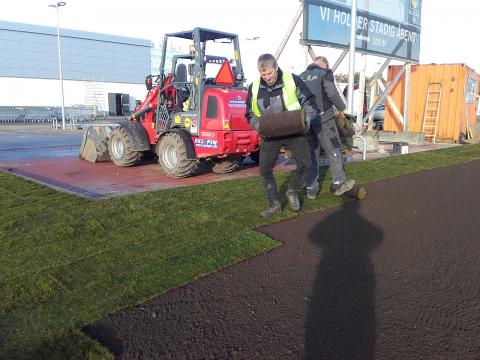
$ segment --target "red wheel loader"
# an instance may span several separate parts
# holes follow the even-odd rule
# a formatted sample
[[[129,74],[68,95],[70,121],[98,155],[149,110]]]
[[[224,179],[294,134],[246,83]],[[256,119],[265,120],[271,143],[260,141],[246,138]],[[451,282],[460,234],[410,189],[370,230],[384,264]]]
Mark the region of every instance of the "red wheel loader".
[[[158,156],[158,161],[165,174],[174,177],[186,177],[194,175],[203,163],[210,165],[214,173],[224,173],[236,170],[241,164],[244,157],[259,150],[259,136],[250,128],[245,116],[245,101],[247,93],[243,85],[244,79],[237,35],[201,28],[195,28],[189,31],[166,34],[163,43],[159,75],[148,75],[145,80],[148,93],[145,99],[126,121],[89,125],[85,132],[80,152],[81,158],[95,162],[112,160],[116,165],[124,167],[138,164],[145,154],[153,152]],[[166,49],[170,47],[172,39],[181,39],[190,43],[188,53],[172,56],[170,71],[166,69]]]

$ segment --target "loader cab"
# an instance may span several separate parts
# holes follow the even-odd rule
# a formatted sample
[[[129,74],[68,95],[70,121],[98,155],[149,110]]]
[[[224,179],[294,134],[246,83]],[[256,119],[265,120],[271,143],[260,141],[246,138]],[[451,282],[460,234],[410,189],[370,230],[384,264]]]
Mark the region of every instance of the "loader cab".
[[[192,72],[193,70],[192,65],[194,65],[194,59],[191,54],[185,54],[181,55],[177,55],[173,56],[171,68],[172,70],[172,79],[171,86],[173,87],[172,92],[173,100],[170,109],[177,111],[185,111],[194,110],[196,102],[194,101],[190,102],[191,98],[195,96],[193,85]]]
[[[173,126],[189,128],[194,135],[196,130],[191,128],[192,118],[197,120],[196,124],[200,126],[205,89],[214,88],[229,90],[236,90],[243,89],[244,75],[240,55],[238,35],[201,28],[194,28],[193,30],[181,32],[166,34],[163,43],[163,48],[160,66],[160,76],[158,82],[159,88],[163,89],[164,101],[158,101],[157,118],[166,112],[159,111],[161,106],[165,105],[170,117]],[[172,48],[172,40],[185,41],[184,52],[173,56],[170,67],[166,66],[166,48]],[[163,118],[164,122],[169,120]]]

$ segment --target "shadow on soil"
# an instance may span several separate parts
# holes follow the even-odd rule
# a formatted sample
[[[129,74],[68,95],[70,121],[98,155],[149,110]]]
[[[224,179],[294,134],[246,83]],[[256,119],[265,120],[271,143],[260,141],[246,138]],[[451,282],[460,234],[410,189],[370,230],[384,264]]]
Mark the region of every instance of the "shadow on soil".
[[[316,245],[322,248],[322,254],[318,267],[315,282],[312,287],[311,301],[307,313],[307,321],[305,325],[305,359],[373,359],[375,352],[375,277],[373,264],[369,253],[383,241],[383,232],[360,215],[358,210],[360,202],[354,201],[345,204],[315,227],[310,234],[310,241]],[[349,219],[348,223],[343,219]]]

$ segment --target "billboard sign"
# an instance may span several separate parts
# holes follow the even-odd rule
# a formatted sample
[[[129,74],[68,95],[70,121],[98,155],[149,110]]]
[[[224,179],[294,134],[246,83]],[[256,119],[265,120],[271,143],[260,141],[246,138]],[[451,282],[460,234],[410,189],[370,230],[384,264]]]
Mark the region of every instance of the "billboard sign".
[[[372,54],[405,61],[418,62],[420,50],[421,10],[422,0],[357,0],[357,16],[354,22],[356,29],[356,51]],[[303,0],[304,4],[303,14],[303,37],[302,42],[307,45],[323,45],[340,48],[349,48],[351,23],[351,0]]]

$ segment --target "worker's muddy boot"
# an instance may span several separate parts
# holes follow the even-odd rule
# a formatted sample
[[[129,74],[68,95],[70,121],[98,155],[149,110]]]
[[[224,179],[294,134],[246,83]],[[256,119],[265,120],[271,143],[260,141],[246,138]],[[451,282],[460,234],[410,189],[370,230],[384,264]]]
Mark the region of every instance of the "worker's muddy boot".
[[[276,200],[275,200],[271,202],[270,201],[269,208],[264,211],[263,210],[260,214],[264,219],[273,215],[277,215],[282,214],[281,204],[280,201]]]
[[[355,180],[347,180],[340,184],[333,184],[333,194],[336,196],[340,196],[347,192],[351,190],[355,184]]]
[[[295,212],[298,212],[300,209],[300,202],[299,200],[297,191],[290,189],[286,192],[286,195],[290,209]]]

